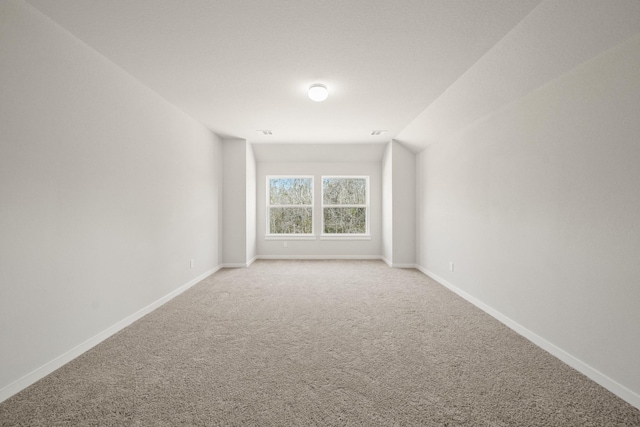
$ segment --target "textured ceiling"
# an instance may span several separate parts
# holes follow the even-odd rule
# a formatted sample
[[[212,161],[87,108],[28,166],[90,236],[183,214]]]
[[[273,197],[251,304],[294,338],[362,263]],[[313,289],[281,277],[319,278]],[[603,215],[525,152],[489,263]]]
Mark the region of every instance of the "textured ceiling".
[[[380,143],[396,138],[417,151],[520,97],[623,40],[640,31],[640,0],[517,0],[385,0],[296,0],[284,1],[248,0],[118,0],[98,1],[76,0],[27,0],[33,6],[153,90],[220,135],[246,139],[251,142],[350,143]],[[306,98],[306,87],[315,82],[327,84],[331,97],[323,103],[315,103]],[[369,134],[376,128],[389,131],[377,137]],[[274,131],[270,137],[256,133],[262,128]]]

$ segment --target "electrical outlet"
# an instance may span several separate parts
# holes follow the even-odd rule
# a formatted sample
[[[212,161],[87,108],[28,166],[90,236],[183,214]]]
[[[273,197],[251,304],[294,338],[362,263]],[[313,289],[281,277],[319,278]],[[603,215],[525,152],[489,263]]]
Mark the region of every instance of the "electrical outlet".
[[[195,264],[195,260],[194,259],[190,259],[190,269],[193,269]]]
[[[453,262],[449,262],[449,268],[451,272],[454,272],[454,264]]]
[[[288,243],[286,242],[287,241],[283,242],[283,247],[286,248],[288,247]]]

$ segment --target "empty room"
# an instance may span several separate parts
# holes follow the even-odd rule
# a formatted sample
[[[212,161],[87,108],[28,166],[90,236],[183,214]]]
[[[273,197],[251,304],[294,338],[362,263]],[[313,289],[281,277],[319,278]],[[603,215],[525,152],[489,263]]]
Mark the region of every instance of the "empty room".
[[[0,0],[0,426],[136,426],[640,426],[640,2],[636,0],[325,0]]]

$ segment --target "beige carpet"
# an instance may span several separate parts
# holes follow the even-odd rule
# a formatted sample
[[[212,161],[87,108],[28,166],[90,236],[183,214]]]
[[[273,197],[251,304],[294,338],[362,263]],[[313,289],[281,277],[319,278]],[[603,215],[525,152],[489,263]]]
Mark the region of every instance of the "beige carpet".
[[[378,261],[258,261],[247,269],[224,269],[32,386],[0,405],[1,426],[66,426],[70,425],[157,426],[342,426],[640,426],[640,412],[417,271],[393,269]]]

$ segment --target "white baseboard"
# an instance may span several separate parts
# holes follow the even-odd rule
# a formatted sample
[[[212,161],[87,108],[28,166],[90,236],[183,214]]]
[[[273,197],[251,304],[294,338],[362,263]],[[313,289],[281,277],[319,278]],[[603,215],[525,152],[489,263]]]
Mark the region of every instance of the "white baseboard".
[[[369,259],[378,260],[382,258],[378,255],[258,255],[256,259],[265,259],[296,260],[333,260],[337,259],[358,260],[371,260]]]
[[[92,348],[103,341],[159,307],[184,292],[192,286],[213,274],[222,267],[218,266],[204,273],[161,298],[103,331],[38,368],[14,382],[0,389],[0,402],[5,400],[38,381]]]
[[[392,263],[391,267],[392,266],[394,268],[401,268],[412,269],[416,268],[416,265],[412,263]]]
[[[244,268],[248,267],[255,262],[258,257],[259,256],[254,256],[253,258],[246,262],[242,263],[223,263],[220,268]]]
[[[389,267],[396,268],[417,268],[416,264],[412,263],[394,263],[390,261],[390,260],[383,256],[380,256],[380,259],[386,263]]]
[[[442,278],[426,269],[416,264],[415,268],[482,310],[530,341],[608,390],[635,407],[640,409],[640,395],[605,375],[559,347],[538,335],[496,310]]]
[[[359,260],[367,259],[380,260],[386,263],[389,267],[396,268],[417,268],[415,263],[393,263],[383,256],[377,255],[257,255],[257,259],[273,259],[288,260],[303,260],[307,259],[312,260],[329,260],[336,259]],[[228,266],[226,263],[224,267]]]

